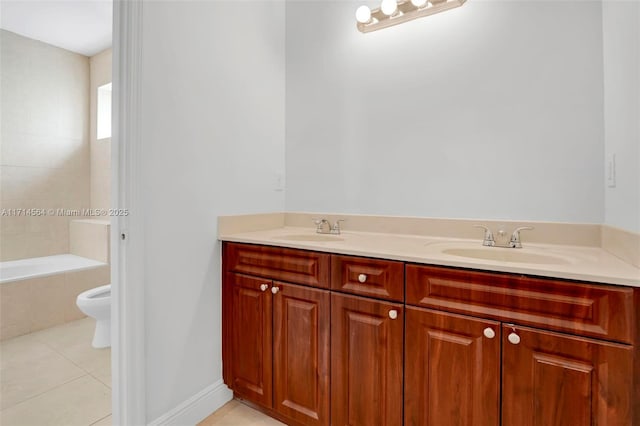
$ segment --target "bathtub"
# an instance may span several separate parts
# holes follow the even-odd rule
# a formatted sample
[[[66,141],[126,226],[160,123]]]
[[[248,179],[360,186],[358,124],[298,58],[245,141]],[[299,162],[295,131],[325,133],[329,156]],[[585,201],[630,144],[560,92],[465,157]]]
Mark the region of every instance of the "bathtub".
[[[2,304],[0,311],[0,340],[4,340],[85,317],[75,304],[77,295],[89,289],[110,283],[110,267],[107,263],[71,254],[64,254],[42,257],[0,262],[0,300]]]
[[[57,255],[0,262],[0,284],[8,282],[16,281],[39,277],[48,276],[65,272],[83,270],[105,265],[105,263],[71,254]]]

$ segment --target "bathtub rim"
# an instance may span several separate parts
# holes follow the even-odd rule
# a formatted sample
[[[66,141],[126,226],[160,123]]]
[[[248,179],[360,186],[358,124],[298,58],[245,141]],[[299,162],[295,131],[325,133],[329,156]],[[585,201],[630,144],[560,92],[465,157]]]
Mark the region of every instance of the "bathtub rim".
[[[21,259],[0,262],[0,285],[4,285],[26,280],[52,276],[72,272],[87,270],[109,265],[109,264],[92,259],[72,254],[59,254],[54,255]],[[59,260],[82,262],[77,266],[71,266],[60,269],[55,269],[44,272],[27,275],[19,275],[6,278],[2,272],[4,268],[12,266],[22,266],[21,263],[27,264],[38,260],[43,261],[44,259],[61,261]]]

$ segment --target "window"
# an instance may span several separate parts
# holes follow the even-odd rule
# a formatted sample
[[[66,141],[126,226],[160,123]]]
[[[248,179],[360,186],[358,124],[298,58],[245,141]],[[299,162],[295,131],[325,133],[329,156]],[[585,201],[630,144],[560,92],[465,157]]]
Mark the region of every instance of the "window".
[[[112,137],[111,136],[111,114],[112,92],[112,83],[109,83],[102,86],[98,87],[97,100],[97,138],[98,140]]]

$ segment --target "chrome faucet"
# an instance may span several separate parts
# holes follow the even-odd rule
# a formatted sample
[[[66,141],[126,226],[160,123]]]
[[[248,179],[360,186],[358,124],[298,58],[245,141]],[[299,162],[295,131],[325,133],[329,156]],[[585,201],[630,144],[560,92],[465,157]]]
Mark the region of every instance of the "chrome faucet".
[[[316,226],[316,233],[322,234],[329,233],[331,229],[331,227],[330,223],[327,219],[321,218],[323,219],[313,218],[314,223]],[[324,232],[325,225],[327,226],[328,230],[329,231]]]
[[[313,218],[314,223],[316,226],[316,233],[323,234],[331,234],[338,235],[341,233],[341,229],[340,222],[345,221],[342,219],[337,219],[333,225],[325,218]]]
[[[520,231],[527,230],[531,230],[535,228],[529,226],[519,227],[514,230],[510,238],[509,242],[505,245],[504,244],[497,245],[494,235],[490,228],[483,225],[474,225],[472,226],[484,229],[484,236],[482,244],[483,246],[492,247],[522,248],[522,245],[520,237]],[[501,228],[499,232],[500,236],[503,236],[507,233]]]
[[[346,220],[342,219],[339,219],[335,221],[331,228],[331,229],[330,233],[333,234],[338,235],[341,233],[341,229],[340,222],[344,222]]]
[[[529,226],[525,226],[523,227],[519,227],[514,230],[510,239],[509,246],[509,247],[514,248],[522,248],[522,246],[520,238],[520,231],[525,230],[533,230],[534,228]]]
[[[473,225],[474,227],[483,228],[484,230],[484,236],[482,245],[485,246],[491,247],[495,246],[495,239],[491,230],[491,229],[485,226],[481,225]]]

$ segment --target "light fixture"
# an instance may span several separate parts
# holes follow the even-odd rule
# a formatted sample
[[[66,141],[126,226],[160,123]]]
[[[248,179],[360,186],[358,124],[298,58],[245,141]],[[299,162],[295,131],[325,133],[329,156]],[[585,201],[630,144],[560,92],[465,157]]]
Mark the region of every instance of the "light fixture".
[[[398,4],[396,0],[382,0],[381,4],[380,9],[384,15],[389,16],[393,16],[396,12],[398,8]]]
[[[357,27],[359,31],[365,33],[385,28],[422,17],[431,15],[461,6],[467,1],[465,0],[382,0],[381,5],[378,9],[371,10],[366,6],[360,6],[356,12]]]
[[[356,20],[360,23],[365,24],[371,22],[371,11],[369,7],[365,5],[361,5],[356,11]]]

